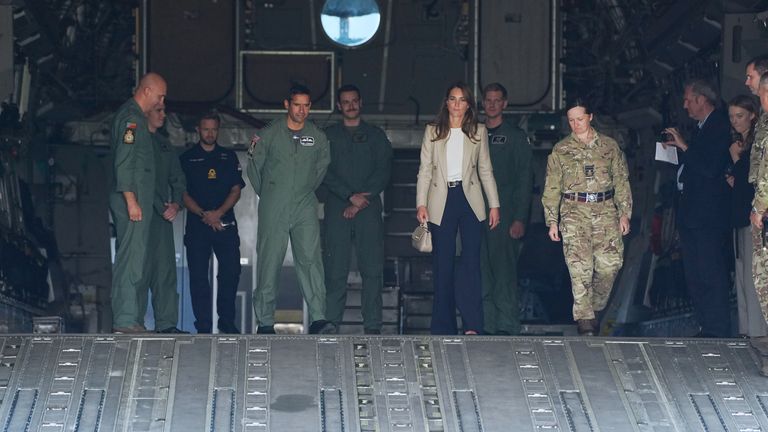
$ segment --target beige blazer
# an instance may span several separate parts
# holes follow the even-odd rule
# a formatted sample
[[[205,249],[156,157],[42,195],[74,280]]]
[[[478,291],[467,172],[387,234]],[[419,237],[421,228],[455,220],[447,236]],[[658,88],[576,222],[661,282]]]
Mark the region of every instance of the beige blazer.
[[[436,128],[432,125],[427,125],[421,147],[421,157],[418,175],[416,200],[417,207],[426,206],[429,217],[429,221],[437,225],[441,224],[448,192],[447,177],[446,139],[431,141],[436,135]],[[471,207],[479,221],[486,220],[486,213],[482,190],[484,190],[489,202],[488,208],[499,208],[499,199],[491,162],[489,152],[487,131],[485,125],[479,124],[477,134],[479,139],[475,141],[464,135],[462,179],[462,188]]]

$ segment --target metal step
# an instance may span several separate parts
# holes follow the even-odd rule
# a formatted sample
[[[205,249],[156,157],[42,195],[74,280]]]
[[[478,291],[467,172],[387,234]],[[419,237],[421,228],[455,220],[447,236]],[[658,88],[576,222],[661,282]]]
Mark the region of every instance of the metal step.
[[[395,234],[386,233],[384,242],[385,246],[385,255],[390,256],[396,256],[402,258],[430,256],[427,254],[422,253],[414,249],[411,243],[411,233],[416,227],[415,223],[414,223],[411,229],[411,232]],[[415,222],[415,217],[413,220]]]
[[[395,286],[385,286],[382,291],[382,304],[384,309],[398,309],[400,304],[399,299],[399,288]],[[346,307],[354,307],[358,308],[361,306],[362,294],[361,286],[358,284],[349,284],[347,290]]]
[[[403,334],[429,334],[432,314],[433,298],[432,294],[402,294],[402,308]],[[457,309],[456,313],[457,327],[461,329],[462,323],[461,317]]]
[[[388,235],[400,235],[404,234],[408,236],[410,242],[410,235],[419,224],[416,218],[415,211],[410,210],[398,211],[393,210],[384,219],[385,231]]]
[[[392,163],[390,184],[416,183],[420,162],[419,158],[420,156],[420,151],[408,151],[406,152],[396,151]]]
[[[361,306],[362,302],[362,277],[358,271],[350,271],[347,280],[347,294],[345,308],[339,330],[341,334],[363,334],[364,330]],[[400,290],[398,286],[384,286],[382,293],[382,332],[386,334],[399,334],[401,325],[400,310]],[[387,259],[385,267],[385,275],[389,273],[388,279],[397,281],[399,277],[399,270],[396,260]]]
[[[409,211],[414,216],[416,212],[416,183],[396,183],[389,186],[385,195],[386,199],[386,206],[387,212],[396,211]]]
[[[113,430],[148,431],[397,431],[524,431],[759,431],[768,429],[768,380],[758,375],[758,359],[745,341],[722,339],[615,339],[564,337],[486,337],[240,336],[228,337],[194,336],[163,337],[151,334],[138,336],[55,336],[11,335],[0,337],[0,432]]]
[[[362,312],[359,306],[355,307],[351,307],[347,306],[344,311],[342,324],[351,324],[355,325],[359,324],[362,325],[363,321]],[[400,317],[399,308],[382,308],[382,322],[385,324],[398,325]]]

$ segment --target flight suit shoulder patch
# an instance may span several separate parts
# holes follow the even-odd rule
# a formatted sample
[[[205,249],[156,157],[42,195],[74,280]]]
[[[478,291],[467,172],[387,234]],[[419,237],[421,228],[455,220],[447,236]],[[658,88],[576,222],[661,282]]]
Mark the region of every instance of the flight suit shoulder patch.
[[[135,143],[135,132],[138,125],[134,122],[130,122],[129,120],[126,124],[123,136],[123,143],[129,145]]]

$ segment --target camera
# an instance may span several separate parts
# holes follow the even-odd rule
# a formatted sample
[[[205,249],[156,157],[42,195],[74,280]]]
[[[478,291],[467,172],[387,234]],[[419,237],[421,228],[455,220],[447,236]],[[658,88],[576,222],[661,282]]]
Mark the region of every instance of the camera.
[[[662,131],[659,136],[660,142],[664,143],[667,142],[674,141],[674,138],[672,134],[665,131]]]

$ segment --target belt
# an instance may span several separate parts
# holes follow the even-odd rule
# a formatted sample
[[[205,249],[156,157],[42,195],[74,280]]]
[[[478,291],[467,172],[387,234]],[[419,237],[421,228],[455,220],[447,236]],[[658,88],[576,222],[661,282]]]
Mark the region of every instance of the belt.
[[[589,193],[585,192],[569,193],[563,193],[562,197],[567,200],[582,202],[601,202],[613,198],[614,194],[614,190],[613,189],[603,192]]]
[[[448,188],[452,188],[456,187],[461,186],[462,182],[461,180],[456,180],[454,181],[448,181],[447,184]]]

